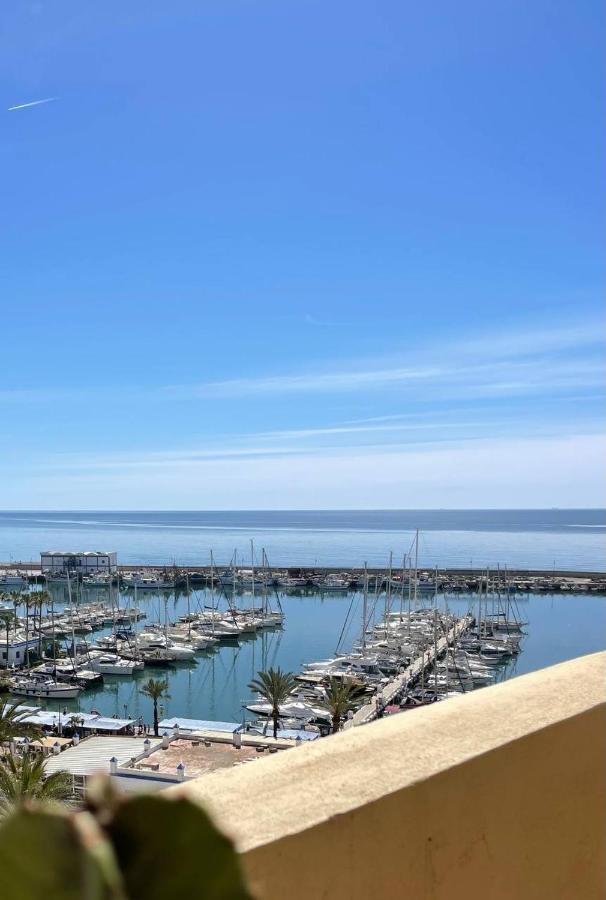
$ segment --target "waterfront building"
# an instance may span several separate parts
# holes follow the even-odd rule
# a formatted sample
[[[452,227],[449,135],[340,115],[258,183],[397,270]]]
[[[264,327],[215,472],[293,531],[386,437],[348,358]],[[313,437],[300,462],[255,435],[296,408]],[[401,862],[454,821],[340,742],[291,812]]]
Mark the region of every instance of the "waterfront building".
[[[98,572],[111,573],[117,572],[117,553],[113,551],[42,551],[41,556],[41,569],[44,574],[50,575],[81,574],[85,575]]]
[[[7,640],[3,639],[0,631],[0,664],[1,668],[20,668],[25,664],[27,655],[26,651],[28,647],[31,652],[37,652],[38,646],[38,636],[30,637],[26,642],[25,637],[13,636]]]
[[[93,735],[66,748],[57,742],[46,748],[47,757],[46,770],[48,774],[61,770],[72,775],[75,795],[85,795],[89,778],[100,773],[108,774],[114,787],[123,793],[161,790],[181,782],[258,760],[264,756],[299,746],[299,742],[292,735],[276,740],[258,733],[243,732],[241,724],[235,723],[182,719],[166,722],[167,728],[160,727],[160,737],[149,736]],[[44,721],[44,714],[34,713],[24,721]],[[88,728],[95,724],[82,717],[83,722]]]

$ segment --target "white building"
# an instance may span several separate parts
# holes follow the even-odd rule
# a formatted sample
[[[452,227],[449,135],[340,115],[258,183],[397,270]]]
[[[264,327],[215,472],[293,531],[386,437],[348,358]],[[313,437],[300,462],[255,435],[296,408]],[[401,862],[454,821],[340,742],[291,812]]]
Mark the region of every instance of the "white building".
[[[89,551],[85,552],[71,551],[42,551],[41,556],[41,568],[43,573],[58,574],[67,572],[87,574],[101,572],[112,573],[117,571],[117,553],[105,551]]]
[[[58,747],[47,759],[45,769],[47,775],[57,771],[67,771],[73,778],[74,792],[79,795],[85,794],[89,777],[105,772],[110,776],[112,785],[122,792],[134,793],[165,789],[185,780],[176,769],[173,774],[168,774],[134,768],[136,763],[145,762],[150,755],[161,746],[167,747],[171,739],[167,737],[162,740],[154,737],[120,737],[92,736],[61,752]]]
[[[30,637],[26,643],[25,636],[15,638],[14,635],[10,637],[8,642],[6,641],[4,623],[0,623],[0,669],[11,668],[18,668],[24,665],[27,659],[27,647],[30,651],[37,652],[38,646],[38,637]]]

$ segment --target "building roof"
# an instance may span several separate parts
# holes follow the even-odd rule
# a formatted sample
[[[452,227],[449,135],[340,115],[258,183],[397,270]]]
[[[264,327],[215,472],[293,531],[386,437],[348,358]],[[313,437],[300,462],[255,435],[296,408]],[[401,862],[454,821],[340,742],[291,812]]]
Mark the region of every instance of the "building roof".
[[[107,556],[116,554],[116,551],[79,551],[69,550],[71,551],[63,550],[49,550],[45,551],[41,551],[41,556]]]
[[[77,727],[87,730],[112,731],[120,731],[137,722],[133,719],[125,719],[106,717],[96,713],[89,713],[74,711],[63,712],[36,707],[22,706],[17,707],[18,712],[29,712],[21,721],[49,728],[57,727],[60,725],[67,726],[71,717],[77,717],[82,720],[82,724]]]
[[[110,772],[110,760],[115,756],[119,766],[124,766],[129,764],[133,758],[141,757],[145,750],[145,738],[94,736],[81,741],[78,745],[69,748],[60,754],[51,756],[47,759],[45,768],[48,774],[61,770],[66,771],[73,775],[89,775],[99,772]],[[162,742],[156,738],[149,738],[152,749]]]
[[[175,717],[162,720],[159,724],[159,729],[169,732],[174,731],[177,724],[180,731],[195,732],[226,732],[232,734],[242,728],[241,724],[233,722],[210,721]]]

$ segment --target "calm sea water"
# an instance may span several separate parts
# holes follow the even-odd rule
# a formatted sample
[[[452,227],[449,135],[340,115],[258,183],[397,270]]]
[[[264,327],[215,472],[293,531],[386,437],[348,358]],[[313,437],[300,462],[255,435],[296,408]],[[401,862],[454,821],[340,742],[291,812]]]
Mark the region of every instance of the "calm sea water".
[[[195,663],[179,663],[168,669],[147,668],[134,678],[106,678],[102,688],[85,691],[77,700],[61,705],[49,702],[48,707],[87,711],[95,709],[107,715],[138,717],[149,723],[152,719],[151,703],[140,692],[143,681],[150,677],[168,678],[170,698],[163,703],[163,715],[240,722],[244,716],[243,705],[253,697],[247,685],[258,671],[273,666],[297,672],[305,662],[324,659],[333,655],[340,639],[345,650],[350,649],[360,633],[362,600],[360,592],[337,596],[322,596],[313,593],[279,595],[286,618],[283,630],[264,631],[235,645],[219,645],[213,652],[197,654]],[[597,595],[516,595],[516,600],[521,620],[528,622],[522,653],[501,674],[501,678],[512,677],[581,655],[602,650],[606,647],[606,597]],[[183,592],[144,595],[140,593],[136,603],[148,613],[145,623],[163,622],[166,610],[171,621],[188,611],[188,601]],[[477,607],[476,596],[438,595],[438,604],[460,614]],[[209,592],[201,590],[190,592],[189,609],[211,603]],[[82,601],[109,600],[109,589],[85,589]],[[52,586],[56,610],[60,609],[66,599],[64,586]],[[250,594],[238,596],[238,605],[244,607],[251,601]],[[127,595],[121,594],[120,605],[127,605]],[[377,608],[381,612],[383,599],[379,597]],[[114,587],[112,594],[116,603],[117,592]],[[109,628],[89,638],[109,632]]]
[[[249,558],[251,538],[259,551],[264,546],[273,565],[385,565],[390,549],[398,558],[409,551],[416,528],[420,528],[420,566],[507,566],[518,568],[604,570],[605,512],[598,510],[512,510],[504,511],[159,512],[0,512],[0,559],[37,560],[42,549],[116,549],[121,563],[180,564],[207,564],[211,547],[218,562],[227,563],[236,549],[241,558]],[[264,632],[235,646],[223,646],[209,654],[198,654],[196,664],[180,664],[171,669],[147,670],[134,679],[107,678],[102,689],[84,692],[68,709],[97,709],[108,715],[140,717],[151,722],[151,705],[140,692],[143,679],[168,676],[170,697],[164,704],[164,714],[240,722],[243,704],[252,697],[247,684],[257,671],[274,664],[296,672],[303,663],[333,655],[351,604],[353,621],[343,639],[346,649],[358,637],[360,595],[324,596],[312,594],[282,596],[287,621],[282,631]],[[529,621],[523,652],[501,675],[507,678],[605,647],[606,598],[594,595],[537,595],[518,599],[521,615]],[[187,611],[187,600],[182,594],[140,595],[137,602],[148,610],[148,622],[164,618],[164,603],[172,620]],[[456,612],[466,612],[474,598],[450,594],[447,605]],[[190,606],[210,601],[203,590],[190,594]],[[107,591],[91,589],[82,599],[110,599]],[[58,610],[65,599],[61,587],[53,587]]]
[[[606,510],[556,510],[448,510],[213,512],[0,512],[0,560],[38,561],[40,550],[83,550],[90,549],[117,550],[120,563],[179,564],[207,564],[211,548],[218,563],[227,563],[236,549],[242,559],[249,559],[251,538],[258,549],[264,547],[273,565],[361,565],[365,560],[372,566],[384,565],[391,550],[397,559],[410,550],[416,528],[420,529],[419,556],[422,567],[495,567],[590,570],[605,570]]]

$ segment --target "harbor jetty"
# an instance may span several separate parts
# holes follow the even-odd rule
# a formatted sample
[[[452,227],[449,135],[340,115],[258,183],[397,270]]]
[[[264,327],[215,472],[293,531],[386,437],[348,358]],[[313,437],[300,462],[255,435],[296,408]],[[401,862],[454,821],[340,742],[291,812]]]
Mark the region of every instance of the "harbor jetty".
[[[606,572],[584,572],[571,570],[495,569],[463,567],[434,570],[419,568],[419,578],[427,580],[436,578],[439,592],[509,591],[521,593],[606,593]],[[151,565],[143,564],[119,565],[115,574],[106,577],[107,582],[127,587],[139,578],[141,587],[174,589],[198,585],[210,585],[213,580],[221,580],[229,586],[249,588],[250,570],[241,568],[234,579],[231,566],[209,565]],[[364,575],[363,567],[281,566],[256,570],[256,580],[282,589],[339,590],[355,589],[361,586]],[[28,583],[38,584],[49,580],[37,562],[0,562],[0,591]],[[389,576],[385,569],[368,567],[367,571],[371,580],[381,579],[383,585]],[[103,579],[72,574],[72,578],[102,586]]]

